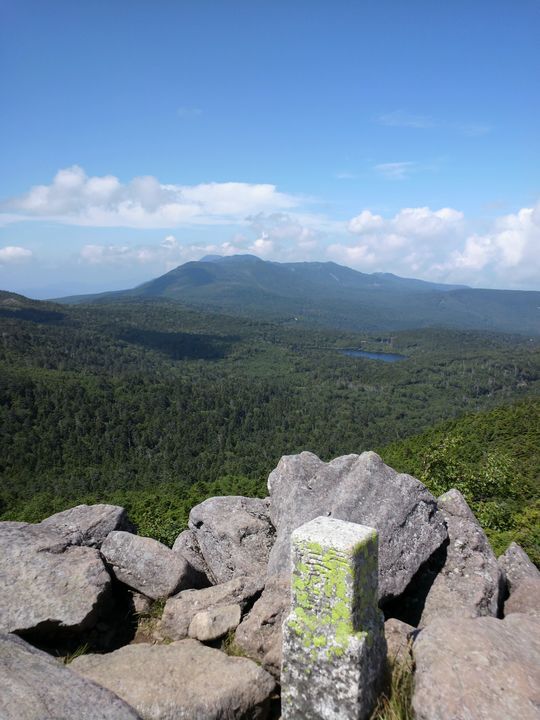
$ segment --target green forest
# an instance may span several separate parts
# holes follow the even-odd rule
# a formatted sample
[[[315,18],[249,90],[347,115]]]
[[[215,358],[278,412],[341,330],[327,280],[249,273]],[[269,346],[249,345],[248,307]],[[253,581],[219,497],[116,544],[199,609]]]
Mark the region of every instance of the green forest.
[[[207,497],[220,494],[265,495],[266,479],[282,455],[311,449],[326,461],[338,455],[376,448],[394,468],[413,473],[438,494],[455,485],[463,491],[499,552],[512,539],[517,539],[538,562],[538,525],[540,341],[526,337],[483,332],[434,329],[388,333],[353,333],[290,323],[281,324],[202,312],[162,299],[70,306],[32,301],[4,292],[0,296],[0,519],[39,520],[51,513],[82,502],[112,502],[126,506],[141,531],[170,544],[186,524],[190,507]],[[339,352],[346,348],[402,353],[407,359],[393,363],[347,357]]]

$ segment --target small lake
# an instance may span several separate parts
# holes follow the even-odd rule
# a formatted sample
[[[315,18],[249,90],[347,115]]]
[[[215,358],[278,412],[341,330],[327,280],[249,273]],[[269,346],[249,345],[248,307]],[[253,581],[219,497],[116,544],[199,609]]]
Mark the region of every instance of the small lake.
[[[371,352],[355,349],[346,349],[338,351],[343,355],[360,358],[365,358],[387,362],[395,362],[407,359],[407,356],[400,354],[393,353]]]

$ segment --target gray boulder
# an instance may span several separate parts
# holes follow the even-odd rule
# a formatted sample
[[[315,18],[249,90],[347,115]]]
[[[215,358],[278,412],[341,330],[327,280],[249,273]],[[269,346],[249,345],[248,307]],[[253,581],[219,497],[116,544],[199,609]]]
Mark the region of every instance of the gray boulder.
[[[236,630],[235,639],[236,643],[245,653],[249,657],[262,664],[265,669],[276,677],[280,676],[282,655],[282,624],[289,612],[290,606],[290,577],[284,576],[276,576],[269,579],[260,598],[256,601],[252,609]]]
[[[498,561],[504,575],[509,592],[527,577],[540,578],[540,572],[530,559],[525,551],[517,543],[512,542],[504,553],[499,557]]]
[[[189,527],[195,533],[197,542],[209,571],[209,577],[214,584],[222,583],[243,575],[258,576],[265,576],[270,551],[274,542],[275,532],[268,515],[268,499],[256,499],[237,496],[209,498],[192,509],[189,518]]]
[[[57,533],[70,545],[80,545],[100,548],[103,542],[110,532],[120,530],[134,532],[135,528],[129,520],[125,509],[121,507],[103,504],[87,505],[83,504],[62,512],[57,513],[42,521],[39,525],[44,528]]]
[[[14,526],[10,523],[0,523],[0,631],[9,632],[31,631],[39,635],[76,634],[90,628],[97,622],[99,613],[109,596],[110,577],[96,549],[85,547],[72,547],[59,535],[36,525]]]
[[[460,492],[453,488],[438,499],[438,506],[447,524],[449,539],[445,564],[435,578],[426,599],[420,622],[421,627],[427,625],[437,617],[474,617],[486,615],[496,616],[499,608],[499,597],[501,585],[501,574],[497,561],[486,536]]]
[[[219,651],[203,645],[194,640],[186,640],[166,645],[138,644],[124,647],[107,655],[89,655],[78,658],[72,664],[75,671],[111,690],[135,708],[145,720],[230,720],[234,718],[262,720],[266,715],[270,695],[274,688],[274,680],[262,669],[246,658],[230,657]]]
[[[312,453],[304,452],[297,455],[283,456],[268,480],[270,499],[270,518],[277,531],[276,541],[270,555],[268,575],[285,574],[289,572],[291,532],[304,523],[318,516],[326,515],[376,528],[379,534],[379,597],[382,602],[401,594],[419,568],[448,537],[443,517],[437,508],[436,500],[420,481],[406,474],[399,474],[385,464],[377,454],[372,452],[343,456],[326,463]]]
[[[523,579],[513,590],[504,606],[504,614],[507,616],[513,613],[522,613],[535,616],[540,618],[540,578],[530,576]]]
[[[139,715],[121,699],[108,690],[82,677],[54,658],[30,645],[15,635],[0,634],[0,719],[9,720],[140,720]]]
[[[404,663],[410,660],[412,643],[418,631],[412,626],[395,618],[390,618],[384,622],[384,629],[387,646],[387,657],[392,662]]]
[[[208,609],[197,613],[193,618],[190,624],[188,632],[189,637],[204,642],[212,641],[224,636],[230,631],[235,629],[240,622],[241,616],[241,606],[236,604]]]
[[[134,613],[139,616],[143,616],[149,614],[152,608],[154,601],[146,596],[134,591],[131,594],[132,605]]]
[[[533,617],[515,614],[503,620],[487,617],[470,619],[440,618],[421,631],[413,645],[413,654],[416,666],[413,704],[416,720],[538,720],[540,701],[540,621]]]
[[[199,590],[186,590],[167,600],[163,613],[158,631],[158,636],[172,640],[178,640],[188,637],[189,628],[194,617],[200,612],[237,604],[244,610],[253,599],[260,594],[264,586],[264,582],[259,578],[239,577],[222,584]]]
[[[186,529],[177,537],[173,545],[172,550],[178,553],[185,559],[189,566],[190,570],[190,575],[189,579],[190,587],[197,589],[207,587],[212,584],[209,578],[209,570],[197,542],[196,535],[192,530]]]
[[[189,568],[186,561],[179,555],[163,544],[151,538],[137,536],[123,531],[110,532],[101,548],[101,553],[117,579],[129,587],[153,599],[157,599],[169,597],[179,590],[188,586],[189,576]]]

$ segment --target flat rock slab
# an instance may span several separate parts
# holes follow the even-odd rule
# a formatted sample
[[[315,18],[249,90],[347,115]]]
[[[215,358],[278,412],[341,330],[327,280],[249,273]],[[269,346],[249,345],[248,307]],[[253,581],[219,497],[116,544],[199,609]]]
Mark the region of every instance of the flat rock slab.
[[[426,599],[420,622],[420,626],[425,626],[438,617],[474,617],[487,615],[496,617],[498,610],[501,585],[501,572],[495,556],[484,532],[460,492],[453,488],[438,499],[438,505],[447,524],[449,539],[445,564],[435,578]]]
[[[275,576],[269,578],[261,596],[255,603],[249,613],[236,630],[235,639],[237,645],[251,658],[262,664],[264,668],[274,676],[279,678],[281,669],[282,657],[282,624],[290,608],[290,576]]]
[[[374,452],[339,457],[326,464],[312,453],[304,452],[297,455],[283,456],[268,480],[270,499],[270,517],[278,534],[269,559],[269,575],[281,575],[290,572],[290,537],[293,530],[318,516],[329,516],[375,528],[379,535],[379,598],[382,602],[401,594],[419,568],[447,538],[447,531],[442,514],[438,511],[436,500],[420,481],[408,475],[396,473]]]
[[[69,545],[80,545],[100,548],[103,542],[110,532],[121,530],[134,532],[135,528],[128,519],[126,510],[118,506],[103,504],[87,505],[83,504],[51,516],[38,524],[42,527],[60,534]]]
[[[238,604],[243,611],[247,604],[262,592],[264,581],[260,578],[241,577],[222,584],[199,590],[186,590],[167,600],[162,617],[158,632],[161,637],[173,640],[180,640],[188,637],[189,628],[193,619],[198,613],[212,609]]]
[[[413,653],[416,666],[413,704],[416,720],[538,720],[540,713],[540,620],[529,616],[515,614],[501,620],[489,617],[462,619],[443,618],[436,620],[420,632],[413,645]]]
[[[101,553],[117,579],[129,587],[153,599],[167,598],[187,585],[190,572],[186,561],[179,555],[163,544],[151,538],[137,536],[123,531],[117,531],[109,533],[101,548]]]
[[[86,655],[73,661],[72,666],[75,671],[111,690],[135,708],[144,720],[212,720],[264,718],[269,698],[275,684],[270,675],[247,658],[229,657],[220,651],[205,646],[194,640],[185,640],[165,645],[142,644],[127,646],[107,655]]]
[[[197,542],[209,571],[209,577],[215,585],[243,575],[258,575],[265,576],[269,555],[275,539],[275,531],[268,514],[268,499],[257,499],[238,496],[209,498],[191,510],[189,518],[189,527],[195,534]]]
[[[85,547],[70,547],[61,536],[37,525],[14,526],[9,523],[0,523],[0,631],[7,632],[33,631],[37,634],[77,633],[90,628],[95,624],[101,606],[107,599],[110,586],[110,577],[96,549]]]
[[[540,579],[540,572],[530,559],[525,551],[517,543],[512,542],[504,553],[499,557],[498,561],[505,577],[508,589],[511,592],[524,578],[531,577]]]
[[[82,677],[51,656],[35,648],[16,636],[7,634],[0,634],[0,719],[5,720],[140,720],[138,713],[118,697],[108,690]]]

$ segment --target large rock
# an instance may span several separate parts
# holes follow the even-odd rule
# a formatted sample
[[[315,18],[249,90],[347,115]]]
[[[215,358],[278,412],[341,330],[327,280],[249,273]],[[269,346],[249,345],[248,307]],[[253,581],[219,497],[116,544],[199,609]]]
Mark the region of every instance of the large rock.
[[[195,532],[197,542],[209,570],[209,577],[214,584],[222,583],[242,575],[265,576],[270,551],[274,542],[275,532],[268,515],[268,499],[256,499],[238,496],[209,498],[192,509],[189,518],[189,528]]]
[[[100,609],[108,598],[110,583],[110,577],[96,549],[85,547],[72,547],[59,535],[37,525],[14,526],[10,523],[0,523],[0,632],[31,632],[42,636],[79,633],[92,627],[97,621]]]
[[[501,574],[497,561],[486,536],[460,492],[453,488],[438,499],[438,505],[447,524],[449,539],[445,564],[435,578],[426,599],[420,622],[421,627],[427,625],[437,617],[474,617],[487,615],[496,616],[499,608],[499,597],[501,585]]]
[[[102,554],[117,579],[129,587],[153,599],[167,598],[182,588],[188,587],[190,571],[187,562],[179,555],[163,544],[151,538],[137,536],[123,531],[115,531],[108,535],[101,548]]]
[[[203,611],[238,604],[243,611],[253,599],[260,594],[264,586],[264,581],[260,578],[241,577],[222,584],[199,590],[186,590],[167,600],[162,617],[158,632],[161,637],[173,640],[178,640],[188,637],[189,628],[194,616]]]
[[[522,613],[536,616],[540,618],[540,578],[534,577],[525,577],[513,590],[504,606],[504,612],[505,616],[515,613]]]
[[[540,572],[522,548],[517,543],[512,542],[504,553],[499,557],[498,561],[505,577],[508,589],[510,592],[524,579],[528,577],[540,578]]]
[[[417,633],[416,628],[396,618],[390,618],[384,622],[384,629],[387,646],[387,657],[393,663],[405,663],[409,661],[412,644]]]
[[[241,606],[236,604],[213,608],[198,612],[193,618],[190,624],[188,632],[189,637],[205,642],[212,641],[218,639],[237,627],[241,618]]]
[[[140,720],[139,715],[121,699],[108,690],[82,677],[54,658],[30,645],[15,635],[0,634],[0,719],[5,720]]]
[[[416,666],[413,703],[416,720],[537,720],[540,716],[540,620],[529,616],[515,614],[501,620],[489,617],[470,619],[439,618],[419,634],[413,645],[413,653]]]
[[[172,550],[178,553],[185,559],[189,566],[190,570],[190,587],[197,589],[207,587],[212,584],[209,578],[209,570],[200,550],[195,534],[192,530],[186,529],[178,535],[173,545]]]
[[[379,456],[372,452],[343,456],[326,463],[312,453],[304,452],[298,455],[283,456],[268,480],[270,496],[270,517],[277,531],[277,537],[269,559],[269,576],[289,573],[291,532],[309,520],[326,515],[376,528],[379,534],[379,597],[381,601],[400,595],[419,568],[447,538],[446,526],[434,498],[419,480],[405,474],[399,474],[385,464]]]
[[[282,623],[289,611],[290,605],[290,576],[276,576],[269,579],[260,598],[256,601],[252,609],[236,630],[235,639],[236,643],[247,656],[261,663],[265,669],[272,673],[275,677],[279,677],[280,673],[282,657]]]
[[[269,697],[274,687],[274,681],[265,671],[246,658],[230,657],[219,651],[202,645],[194,640],[185,640],[165,645],[140,644],[128,646],[106,655],[89,655],[78,658],[72,664],[75,671],[111,690],[135,708],[145,720],[204,720],[261,719],[265,717]]]
[[[129,520],[125,509],[118,506],[102,504],[90,505],[83,504],[51,516],[41,522],[39,526],[58,533],[70,545],[80,545],[100,548],[103,542],[110,532],[120,530],[134,532],[135,528]]]

